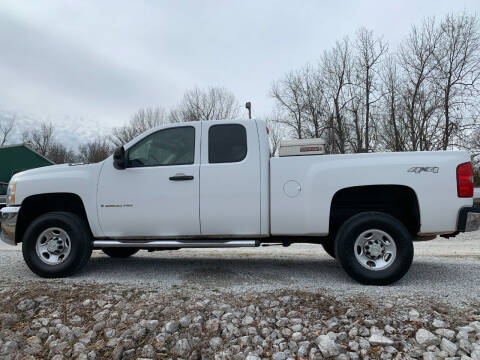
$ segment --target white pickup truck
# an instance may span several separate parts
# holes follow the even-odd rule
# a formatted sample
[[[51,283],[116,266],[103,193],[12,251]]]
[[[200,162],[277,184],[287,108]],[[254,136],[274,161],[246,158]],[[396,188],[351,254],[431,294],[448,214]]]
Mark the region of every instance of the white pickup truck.
[[[364,284],[389,284],[403,277],[410,267],[413,256],[413,240],[431,239],[437,235],[454,236],[459,232],[476,230],[480,225],[480,211],[473,206],[473,174],[469,153],[460,151],[389,153],[271,157],[267,127],[263,121],[243,120],[239,121],[215,121],[174,124],[150,130],[117,150],[105,161],[95,164],[51,166],[17,173],[9,183],[6,207],[1,210],[2,240],[13,245],[22,242],[23,257],[31,270],[42,277],[63,277],[77,272],[87,263],[93,249],[100,249],[112,257],[127,257],[142,249],[155,250],[186,248],[259,246],[266,243],[288,245],[301,242],[322,244],[327,252],[337,259],[351,277]]]

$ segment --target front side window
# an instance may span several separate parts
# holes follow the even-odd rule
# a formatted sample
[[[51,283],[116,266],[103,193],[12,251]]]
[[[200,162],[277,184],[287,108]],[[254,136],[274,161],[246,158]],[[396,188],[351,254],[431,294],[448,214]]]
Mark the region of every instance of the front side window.
[[[247,156],[247,139],[246,130],[244,126],[237,124],[227,124],[223,125],[215,125],[210,127],[209,132],[209,163],[229,163],[242,161]]]
[[[6,195],[7,190],[7,186],[9,185],[1,183],[0,184],[0,195]]]
[[[195,151],[195,131],[194,127],[189,126],[185,127],[178,127],[162,130],[150,135],[133,146],[128,152],[128,167],[165,166],[193,164]]]

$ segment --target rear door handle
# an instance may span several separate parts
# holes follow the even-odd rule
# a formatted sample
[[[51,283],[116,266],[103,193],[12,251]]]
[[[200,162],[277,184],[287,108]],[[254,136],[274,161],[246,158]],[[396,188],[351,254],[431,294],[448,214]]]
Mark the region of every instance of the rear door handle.
[[[177,175],[169,177],[169,180],[174,181],[184,181],[193,180],[194,178],[194,176],[189,175],[185,175],[177,174]]]

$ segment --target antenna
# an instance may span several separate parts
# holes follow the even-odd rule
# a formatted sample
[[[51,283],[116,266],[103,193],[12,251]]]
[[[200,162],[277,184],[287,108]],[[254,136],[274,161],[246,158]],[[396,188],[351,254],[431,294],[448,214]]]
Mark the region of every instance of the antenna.
[[[247,110],[248,108],[248,114],[250,120],[251,118],[251,102],[246,102],[245,107]]]

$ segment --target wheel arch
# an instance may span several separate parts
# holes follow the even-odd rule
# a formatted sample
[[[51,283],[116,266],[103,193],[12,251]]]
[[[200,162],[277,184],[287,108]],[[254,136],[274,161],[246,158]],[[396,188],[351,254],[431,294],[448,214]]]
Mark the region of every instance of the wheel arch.
[[[24,233],[29,224],[36,218],[46,213],[56,211],[63,211],[70,212],[75,214],[85,221],[86,224],[91,236],[93,237],[85,208],[84,203],[79,195],[74,193],[65,193],[52,193],[38,194],[27,197],[22,202],[17,221],[15,235],[15,242],[18,243],[22,242]]]
[[[375,211],[386,213],[394,217],[402,223],[408,230],[412,236],[416,236],[420,231],[421,222],[419,202],[417,195],[411,187],[403,185],[367,185],[363,186],[358,186],[342,188],[335,193],[332,199],[330,209],[329,231],[330,235],[334,237],[339,228],[346,220],[355,215],[362,212]]]

